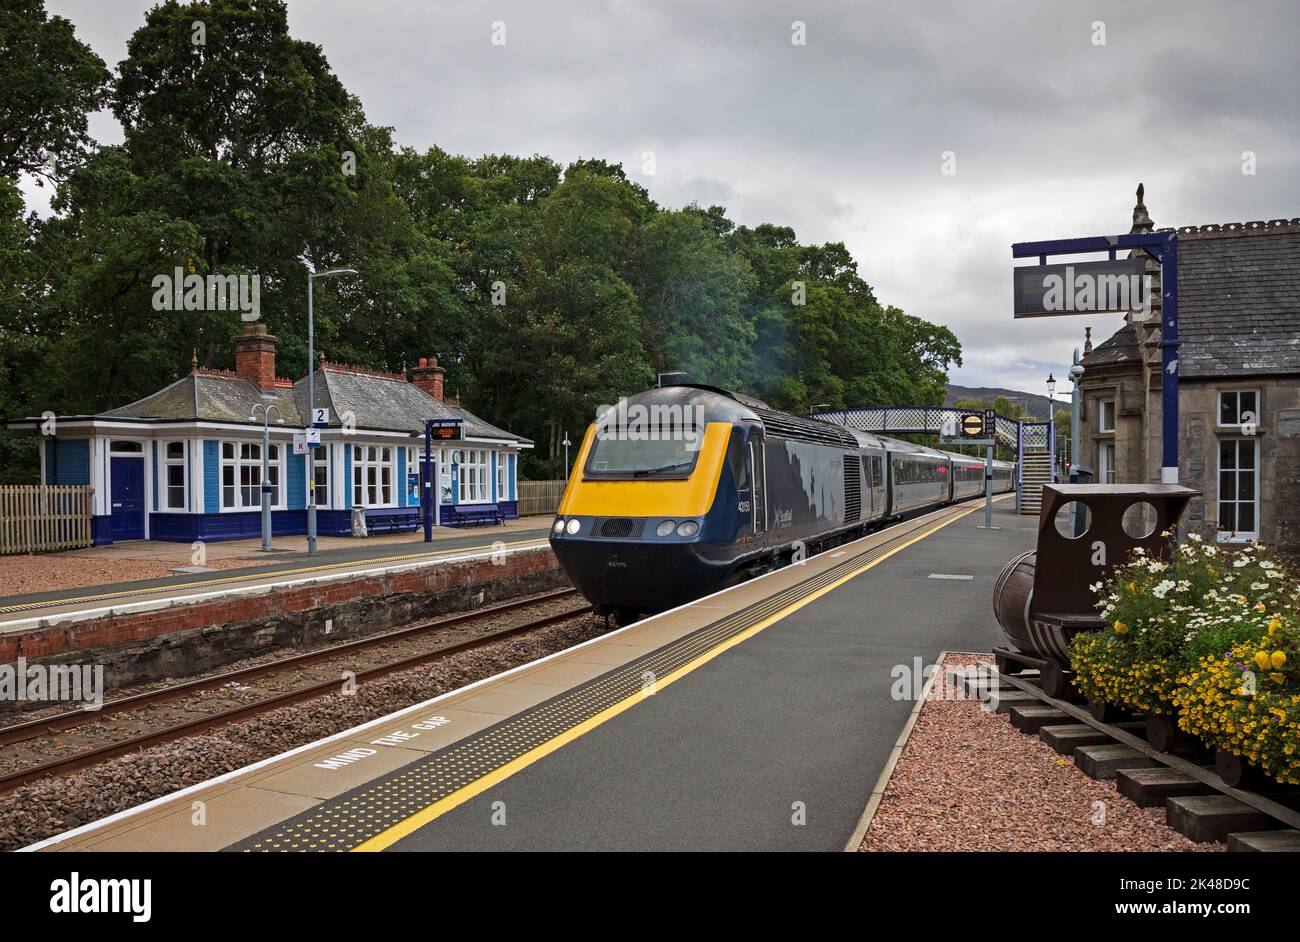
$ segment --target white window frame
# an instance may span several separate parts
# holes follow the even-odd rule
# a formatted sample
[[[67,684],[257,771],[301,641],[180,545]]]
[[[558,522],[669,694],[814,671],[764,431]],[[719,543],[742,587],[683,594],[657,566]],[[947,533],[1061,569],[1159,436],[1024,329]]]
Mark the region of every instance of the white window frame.
[[[498,502],[509,500],[508,493],[508,465],[509,457],[507,452],[498,452],[496,455],[496,479],[497,483],[496,498]]]
[[[392,508],[397,506],[396,458],[396,447],[390,444],[368,443],[352,443],[352,495],[353,507],[368,508]]]
[[[307,473],[304,477],[304,485],[306,489],[304,500],[309,507],[314,496],[317,508],[329,508],[332,488],[330,473],[332,463],[330,459],[330,445],[323,443],[317,448],[308,448]],[[317,472],[323,469],[323,483],[317,479],[314,490],[310,485],[317,477]],[[321,499],[322,489],[325,496],[324,500]]]
[[[161,457],[159,463],[159,511],[170,512],[184,512],[188,510],[189,481],[188,456],[188,443],[184,440],[168,440],[159,442]],[[171,503],[170,471],[177,466],[181,471],[181,496],[179,504]],[[181,453],[179,457],[173,457],[168,454],[171,446],[179,446]]]
[[[458,504],[490,503],[489,475],[490,467],[489,450],[468,448],[461,450],[461,461],[458,466]]]
[[[221,512],[244,512],[260,510],[261,460],[262,443],[258,441],[236,440],[223,440],[219,443],[218,482],[219,501]],[[271,510],[283,510],[286,506],[286,497],[284,461],[286,452],[283,443],[271,441],[268,456],[268,471],[275,488],[274,499],[271,505]],[[226,468],[233,468],[233,503],[227,503],[226,484]],[[245,488],[255,488],[256,499],[250,504],[245,501]],[[243,483],[245,468],[249,469],[250,484]],[[231,448],[233,457],[227,457],[227,445]]]
[[[1222,505],[1229,503],[1233,504],[1250,503],[1253,508],[1253,529],[1248,531],[1220,529],[1217,534],[1218,541],[1226,543],[1247,542],[1259,538],[1262,501],[1260,493],[1260,455],[1259,440],[1253,437],[1237,438],[1225,438],[1218,439],[1218,450],[1216,456],[1216,513],[1215,520],[1216,526],[1222,517]],[[1223,500],[1223,491],[1222,444],[1232,442],[1236,449],[1238,467],[1229,470],[1233,475],[1234,491],[1239,493],[1238,487],[1241,446],[1248,445],[1253,449],[1253,466],[1251,470],[1253,477],[1252,500],[1244,501],[1235,496],[1230,500]],[[1238,519],[1234,511],[1234,522]]]
[[[1116,420],[1116,399],[1112,398],[1104,398],[1098,400],[1098,433],[1114,433]],[[1107,406],[1109,406],[1109,425],[1106,424],[1107,416]]]
[[[1116,484],[1116,471],[1115,467],[1116,443],[1112,440],[1099,442],[1098,447],[1097,476],[1096,483],[1103,484]]]
[[[1261,403],[1261,390],[1257,388],[1241,388],[1239,389],[1222,389],[1217,392],[1215,403],[1216,407],[1215,411],[1216,427],[1223,429],[1239,429],[1248,424],[1257,427],[1260,423]],[[1222,412],[1225,396],[1232,396],[1236,398],[1235,414],[1238,421],[1231,423],[1223,423],[1222,418]],[[1254,417],[1252,422],[1244,422],[1241,401],[1242,394],[1250,394],[1254,396]]]

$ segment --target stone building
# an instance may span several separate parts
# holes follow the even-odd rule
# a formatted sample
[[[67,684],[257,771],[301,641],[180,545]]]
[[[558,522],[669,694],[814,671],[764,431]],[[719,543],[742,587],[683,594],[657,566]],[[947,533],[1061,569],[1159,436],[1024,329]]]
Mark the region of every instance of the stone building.
[[[1192,226],[1178,229],[1178,280],[1181,346],[1179,352],[1179,481],[1201,491],[1184,520],[1192,528],[1225,542],[1259,539],[1292,553],[1300,553],[1300,284],[1300,219]],[[1094,348],[1085,347],[1081,436],[1084,463],[1094,467],[1097,483],[1160,482],[1162,430],[1159,265],[1147,260],[1155,288],[1149,317],[1131,311],[1118,331]],[[1139,187],[1131,232],[1154,229]]]

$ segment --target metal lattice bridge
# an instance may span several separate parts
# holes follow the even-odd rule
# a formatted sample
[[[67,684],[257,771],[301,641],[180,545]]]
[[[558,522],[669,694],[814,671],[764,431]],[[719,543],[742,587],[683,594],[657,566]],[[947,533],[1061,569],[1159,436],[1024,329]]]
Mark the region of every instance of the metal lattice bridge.
[[[1026,422],[996,415],[994,425],[994,440],[1016,450],[1017,505],[1022,513],[1037,514],[1041,497],[1041,485],[1055,480],[1055,435],[1053,422]],[[962,416],[974,410],[952,407],[928,407],[876,407],[813,413],[812,418],[862,431],[887,435],[916,434],[942,435],[946,425],[951,428],[957,427]]]

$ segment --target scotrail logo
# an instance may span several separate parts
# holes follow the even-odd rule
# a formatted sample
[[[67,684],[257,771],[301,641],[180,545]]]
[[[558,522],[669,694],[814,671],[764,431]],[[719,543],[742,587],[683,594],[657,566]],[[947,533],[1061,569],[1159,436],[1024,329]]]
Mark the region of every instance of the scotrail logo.
[[[145,923],[151,919],[152,880],[148,879],[101,879],[83,878],[74,870],[68,879],[56,879],[51,884],[50,911],[59,914],[82,913],[130,913],[134,923]]]
[[[152,279],[151,286],[156,289],[151,302],[155,311],[239,311],[243,321],[254,322],[260,319],[260,276],[247,274],[210,275],[204,276],[194,273],[187,273],[178,265],[172,274],[159,274]]]

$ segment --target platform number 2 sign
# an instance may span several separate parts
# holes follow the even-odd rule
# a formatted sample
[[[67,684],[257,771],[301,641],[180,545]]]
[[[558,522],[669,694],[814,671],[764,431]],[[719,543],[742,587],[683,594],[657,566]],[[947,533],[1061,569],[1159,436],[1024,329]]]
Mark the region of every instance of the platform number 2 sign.
[[[329,412],[328,408],[321,407],[313,408],[312,417],[312,424],[315,426],[328,426],[329,420]]]

